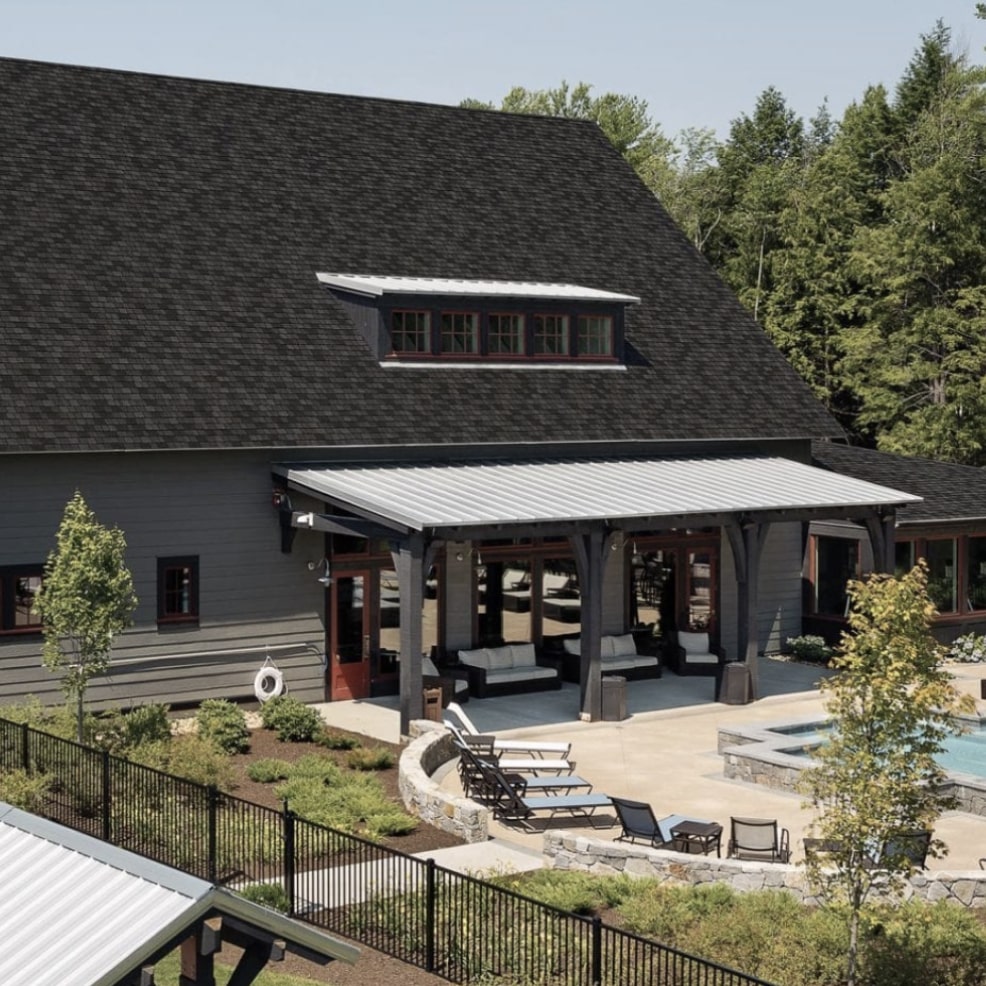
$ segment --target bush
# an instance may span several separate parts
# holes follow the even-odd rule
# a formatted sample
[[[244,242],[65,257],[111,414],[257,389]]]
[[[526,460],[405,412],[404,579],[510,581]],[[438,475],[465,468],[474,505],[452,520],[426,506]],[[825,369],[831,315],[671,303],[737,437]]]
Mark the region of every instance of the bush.
[[[387,769],[392,767],[394,763],[394,756],[390,751],[383,748],[370,749],[366,748],[352,749],[347,758],[347,764],[352,770],[367,771]]]
[[[0,800],[21,809],[40,815],[50,786],[50,779],[44,775],[29,776],[25,771],[19,769],[0,773]]]
[[[48,707],[43,705],[37,697],[29,696],[22,702],[0,707],[0,717],[13,722],[24,724],[31,728],[74,741],[77,739],[76,710],[63,706]],[[84,720],[85,735],[90,735],[93,729],[93,715],[87,714]]]
[[[290,775],[291,765],[286,761],[274,758],[263,758],[250,764],[246,771],[248,777],[255,782],[266,783],[285,779]]]
[[[829,647],[821,636],[811,635],[804,635],[798,637],[788,638],[787,643],[796,659],[809,663],[827,665],[833,654],[833,648]]]
[[[249,749],[249,733],[245,713],[238,705],[225,699],[207,699],[202,702],[196,715],[196,719],[199,735],[211,740],[223,751],[230,754],[244,752]]]
[[[974,633],[968,633],[957,638],[949,645],[945,655],[946,660],[954,662],[969,663],[980,663],[986,661],[986,635],[978,635]]]
[[[233,783],[233,775],[228,755],[218,748],[212,741],[193,734],[176,736],[171,741],[143,745],[133,750],[131,760],[203,785],[213,785],[222,790],[230,790]]]
[[[262,726],[275,732],[279,740],[299,742],[312,741],[319,735],[323,728],[323,722],[317,711],[299,700],[288,695],[281,695],[271,699],[261,707]]]
[[[317,743],[322,746],[329,749],[344,750],[349,750],[357,748],[361,745],[360,740],[355,736],[324,727],[316,738]]]
[[[87,739],[94,745],[116,755],[125,756],[131,751],[145,745],[167,742],[172,737],[167,705],[152,704],[133,708],[128,712],[112,711],[96,718],[86,730]]]
[[[267,883],[265,884],[252,884],[237,891],[240,896],[252,902],[284,914],[288,913],[289,907],[289,899],[284,887],[278,883]]]

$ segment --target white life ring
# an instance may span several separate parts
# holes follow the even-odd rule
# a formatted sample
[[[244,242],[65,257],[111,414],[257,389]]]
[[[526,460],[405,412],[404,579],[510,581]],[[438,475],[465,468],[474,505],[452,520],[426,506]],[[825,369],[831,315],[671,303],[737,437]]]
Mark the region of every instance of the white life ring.
[[[271,699],[284,694],[284,685],[283,674],[279,669],[272,665],[265,664],[258,672],[254,681],[254,692],[256,697],[261,703],[265,703]]]

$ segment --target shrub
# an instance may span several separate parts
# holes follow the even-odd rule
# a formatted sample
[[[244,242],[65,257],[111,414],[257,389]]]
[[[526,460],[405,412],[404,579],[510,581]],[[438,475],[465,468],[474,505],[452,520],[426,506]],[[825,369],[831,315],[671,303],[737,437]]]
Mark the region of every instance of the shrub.
[[[0,707],[0,717],[16,723],[25,724],[31,728],[64,738],[77,740],[76,710],[63,706],[48,707],[43,705],[37,697],[29,696],[22,702]],[[85,720],[88,728],[92,728],[93,716],[87,715]]]
[[[94,745],[111,753],[124,756],[141,746],[170,741],[171,731],[167,705],[151,704],[136,707],[125,713],[118,710],[105,714],[93,720],[86,730],[88,740]]]
[[[284,887],[278,883],[265,883],[263,884],[251,884],[236,891],[239,895],[250,901],[278,912],[286,914],[289,909],[289,899]]]
[[[288,695],[281,695],[271,699],[262,706],[261,715],[263,726],[275,732],[279,740],[300,742],[313,741],[323,728],[323,722],[317,711],[299,700]]]
[[[315,741],[320,745],[328,749],[345,750],[349,750],[357,748],[361,745],[359,739],[355,736],[337,731],[326,727],[322,729]]]
[[[229,757],[210,740],[191,734],[176,736],[171,741],[143,745],[135,749],[131,757],[134,761],[203,785],[214,785],[222,790],[228,790],[232,787],[233,777]]]
[[[347,758],[347,764],[352,770],[367,771],[387,769],[392,767],[394,763],[394,756],[390,751],[383,748],[370,749],[366,748],[352,749]]]
[[[19,769],[0,773],[0,800],[21,809],[37,814],[41,814],[50,785],[50,779],[44,775],[29,776],[25,771]]]
[[[247,768],[246,773],[251,780],[261,783],[270,783],[274,781],[286,779],[290,775],[291,765],[286,761],[274,758],[263,758],[250,764]]]
[[[207,699],[202,702],[196,715],[196,719],[199,735],[212,740],[221,749],[229,754],[245,752],[249,747],[249,732],[244,711],[236,704],[225,699]]]
[[[969,633],[956,638],[948,647],[945,656],[947,661],[967,663],[980,663],[986,661],[986,635],[978,635],[974,633]]]
[[[827,665],[833,654],[833,649],[827,645],[821,636],[813,635],[804,635],[798,637],[788,638],[787,643],[796,659],[810,663]]]

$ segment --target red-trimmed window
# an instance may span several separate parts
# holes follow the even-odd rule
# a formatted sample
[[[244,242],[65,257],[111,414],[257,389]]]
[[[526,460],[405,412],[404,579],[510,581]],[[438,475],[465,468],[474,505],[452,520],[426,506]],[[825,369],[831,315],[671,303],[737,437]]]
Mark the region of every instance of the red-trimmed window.
[[[42,566],[34,567],[8,567],[0,570],[0,633],[36,633],[42,630],[42,620],[37,604],[38,596],[42,587]]]
[[[197,622],[199,617],[199,564],[197,556],[158,558],[157,594],[158,598],[158,622],[167,624]]]
[[[570,356],[569,333],[569,319],[567,315],[536,314],[534,318],[534,327],[533,350],[535,355]]]
[[[463,355],[479,355],[479,319],[477,313],[467,312],[441,312],[440,350],[442,354]]]
[[[579,316],[577,326],[577,356],[584,356],[609,357],[613,355],[613,321],[609,316]]]
[[[393,352],[399,354],[427,354],[431,352],[431,317],[429,311],[398,310],[391,313],[391,340]]]
[[[525,351],[525,320],[523,314],[505,313],[490,313],[488,324],[488,351],[490,355],[498,355],[521,356]]]

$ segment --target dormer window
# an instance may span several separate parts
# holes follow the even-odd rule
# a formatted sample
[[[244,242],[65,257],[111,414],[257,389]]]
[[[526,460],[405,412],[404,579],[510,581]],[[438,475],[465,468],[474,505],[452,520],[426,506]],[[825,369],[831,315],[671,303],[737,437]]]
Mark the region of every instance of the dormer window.
[[[359,327],[382,365],[439,365],[535,367],[552,366],[622,368],[625,307],[640,301],[634,296],[569,284],[416,278],[349,274],[318,274],[318,278],[350,312],[354,325]]]

